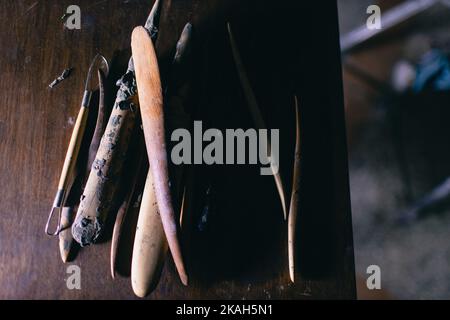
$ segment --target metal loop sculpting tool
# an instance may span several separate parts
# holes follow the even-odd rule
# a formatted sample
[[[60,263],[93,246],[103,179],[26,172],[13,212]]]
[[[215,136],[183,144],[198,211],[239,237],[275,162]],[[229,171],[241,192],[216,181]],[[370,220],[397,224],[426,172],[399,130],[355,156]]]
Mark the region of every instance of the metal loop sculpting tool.
[[[74,180],[74,174],[80,148],[84,135],[88,118],[90,101],[92,94],[98,87],[98,83],[94,79],[97,73],[96,70],[101,70],[105,76],[109,73],[109,67],[107,61],[102,55],[97,54],[92,61],[90,65],[87,77],[80,110],[76,120],[66,155],[56,194],[53,205],[46,223],[45,230],[46,234],[55,236],[59,234],[61,230],[61,211],[64,206],[68,192]],[[51,222],[56,212],[58,213],[58,219],[56,228],[54,232],[49,231]]]

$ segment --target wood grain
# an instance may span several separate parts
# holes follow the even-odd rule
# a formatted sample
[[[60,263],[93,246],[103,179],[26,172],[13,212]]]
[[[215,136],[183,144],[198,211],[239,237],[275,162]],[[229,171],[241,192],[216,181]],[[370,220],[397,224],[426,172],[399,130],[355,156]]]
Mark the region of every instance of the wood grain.
[[[188,277],[185,267],[179,236],[179,226],[175,214],[170,187],[169,171],[168,166],[168,150],[166,150],[166,143],[164,117],[163,98],[158,63],[152,40],[146,29],[142,27],[136,27],[133,31],[131,44],[140,104],[141,108],[141,115],[150,169],[153,177],[155,194],[159,211],[161,215],[161,219],[168,244],[182,283],[187,286],[188,284]]]
[[[164,263],[168,248],[167,242],[157,204],[154,187],[154,182],[151,171],[149,169],[142,198],[142,203],[137,224],[132,261],[131,279],[133,290],[138,297],[145,297],[150,291],[155,289],[159,281],[162,266]]]
[[[296,138],[295,147],[294,162],[292,184],[292,188],[290,200],[288,220],[288,248],[289,270],[290,278],[292,282],[295,282],[295,257],[296,235],[297,224],[299,192],[300,182],[301,152],[300,115],[300,113],[297,96],[294,96],[295,113],[296,125]]]
[[[186,288],[179,282],[172,260],[168,258],[164,266],[160,283],[148,299],[188,298],[250,299],[355,298],[355,286],[351,218],[349,197],[343,102],[339,56],[336,4],[290,1],[270,2],[266,1],[172,0],[163,3],[159,38],[156,47],[164,83],[176,43],[186,22],[192,22],[196,38],[195,57],[195,78],[191,104],[196,119],[204,121],[204,126],[222,128],[247,128],[253,126],[239,85],[226,35],[226,21],[230,20],[249,76],[269,128],[280,128],[280,169],[287,178],[291,176],[295,139],[295,125],[291,94],[296,94],[301,102],[302,116],[302,158],[298,228],[298,276],[294,285],[289,284],[287,257],[287,225],[282,219],[273,178],[259,176],[259,166],[195,166],[196,188],[189,257],[190,286]],[[0,2],[0,98],[2,105],[0,115],[0,179],[4,186],[0,195],[0,298],[85,299],[135,299],[128,275],[111,279],[109,268],[109,240],[92,247],[81,249],[73,263],[81,267],[81,290],[67,290],[67,267],[60,260],[57,240],[47,237],[43,230],[58,178],[78,110],[88,66],[95,53],[100,52],[110,60],[117,50],[129,53],[132,28],[144,23],[153,1],[78,1],[82,15],[82,30],[65,30],[60,19],[71,1],[55,1],[18,0]],[[208,228],[201,233],[197,228],[204,186],[209,178],[214,183],[214,208]],[[75,67],[71,76],[52,90],[47,85],[67,67]],[[121,70],[111,70],[119,76],[126,69],[125,64]]]

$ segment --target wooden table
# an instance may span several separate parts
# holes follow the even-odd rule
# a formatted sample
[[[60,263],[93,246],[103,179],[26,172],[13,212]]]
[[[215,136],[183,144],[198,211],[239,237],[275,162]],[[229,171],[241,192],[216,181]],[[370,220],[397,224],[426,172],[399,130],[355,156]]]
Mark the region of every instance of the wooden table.
[[[193,104],[196,110],[196,118],[215,128],[250,128],[252,124],[233,63],[226,32],[226,21],[231,21],[253,86],[269,127],[280,129],[281,172],[290,193],[295,128],[293,94],[298,94],[302,116],[302,171],[298,255],[300,279],[296,285],[289,284],[287,264],[287,226],[283,219],[272,177],[258,175],[258,166],[232,166],[198,167],[200,195],[205,179],[215,186],[214,214],[206,232],[194,231],[191,256],[191,285],[186,289],[179,283],[170,257],[166,262],[158,288],[150,295],[151,299],[183,298],[190,299],[215,298],[252,299],[355,298],[354,266],[341,74],[339,55],[336,5],[312,2],[282,1],[277,4],[267,1],[173,0],[164,2],[157,49],[163,75],[166,71],[177,38],[186,22],[191,21],[195,27],[196,49]],[[68,30],[63,27],[61,16],[72,2],[23,0],[0,2],[0,100],[2,104],[0,116],[0,179],[2,186],[0,197],[0,298],[79,299],[134,299],[129,277],[129,254],[122,254],[122,275],[113,281],[109,271],[109,241],[81,250],[73,262],[81,268],[81,291],[66,288],[67,266],[60,261],[57,240],[44,235],[44,227],[81,97],[88,65],[97,51],[111,59],[116,51],[128,56],[131,31],[134,26],[143,24],[153,1],[76,1],[81,9],[82,30]],[[67,67],[74,67],[72,76],[50,91],[48,84]],[[117,77],[122,70],[118,67],[113,73]]]

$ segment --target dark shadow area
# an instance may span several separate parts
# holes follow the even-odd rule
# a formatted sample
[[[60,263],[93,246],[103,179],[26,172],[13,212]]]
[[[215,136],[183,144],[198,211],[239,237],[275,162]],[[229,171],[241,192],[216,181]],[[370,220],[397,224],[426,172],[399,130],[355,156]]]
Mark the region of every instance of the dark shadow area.
[[[343,124],[337,124],[343,116],[340,80],[339,54],[336,44],[337,34],[329,35],[329,29],[314,20],[328,19],[335,20],[332,13],[323,12],[319,18],[315,15],[303,15],[302,19],[296,19],[297,13],[318,8],[304,4],[283,3],[250,7],[242,6],[240,11],[231,17],[232,28],[254,91],[268,128],[280,128],[280,170],[285,185],[288,202],[290,198],[295,137],[294,94],[298,94],[301,114],[302,148],[300,198],[298,226],[297,252],[299,272],[304,279],[320,279],[335,273],[339,247],[345,240],[344,232],[337,230],[339,209],[348,210],[348,185],[339,183],[347,178],[346,152],[335,148],[345,137],[334,137],[333,132],[344,129]],[[260,176],[258,165],[218,166],[198,168],[192,241],[191,263],[196,278],[206,283],[235,279],[265,281],[287,271],[287,223],[283,220],[280,202],[272,176]],[[198,95],[196,119],[203,121],[204,131],[208,128],[254,128],[232,57],[226,26],[224,25],[208,37],[207,47],[200,48],[199,63],[209,64],[197,73]],[[199,228],[205,204],[211,202],[207,225]],[[209,187],[212,193],[206,196]]]

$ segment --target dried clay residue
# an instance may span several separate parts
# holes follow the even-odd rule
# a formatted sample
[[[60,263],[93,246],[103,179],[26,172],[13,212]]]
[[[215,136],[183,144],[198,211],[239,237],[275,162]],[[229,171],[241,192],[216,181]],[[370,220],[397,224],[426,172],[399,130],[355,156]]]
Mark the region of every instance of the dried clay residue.
[[[97,218],[91,219],[85,218],[87,217],[81,217],[77,218],[72,227],[72,234],[75,240],[83,247],[92,244],[96,242],[100,234],[102,228],[102,224],[100,222]]]
[[[116,99],[116,105],[122,110],[126,110],[133,109],[133,104],[130,98],[135,96],[137,93],[137,86],[135,76],[133,71],[128,71],[123,77],[118,80],[116,84],[119,88]]]

